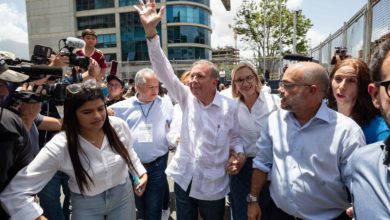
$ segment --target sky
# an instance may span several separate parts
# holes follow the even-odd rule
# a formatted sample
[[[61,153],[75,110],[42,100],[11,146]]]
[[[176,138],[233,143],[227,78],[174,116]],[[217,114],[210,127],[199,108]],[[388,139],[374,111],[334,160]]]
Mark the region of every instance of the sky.
[[[312,47],[316,46],[328,36],[336,31],[366,4],[367,0],[288,0],[287,5],[290,10],[302,10],[302,14],[312,20],[313,27],[309,31],[307,35],[310,40]],[[9,51],[13,53],[19,58],[29,58],[27,25],[25,0],[0,0],[0,50]],[[242,1],[238,0],[230,0],[231,4],[231,11],[226,11],[222,4],[221,0],[210,0],[212,12],[211,23],[211,27],[213,31],[211,36],[212,48],[228,46],[234,46],[234,35],[232,29],[228,26],[234,24],[233,20],[234,16]],[[249,59],[253,56],[253,52],[238,38],[237,42],[237,46],[240,52],[242,58]]]

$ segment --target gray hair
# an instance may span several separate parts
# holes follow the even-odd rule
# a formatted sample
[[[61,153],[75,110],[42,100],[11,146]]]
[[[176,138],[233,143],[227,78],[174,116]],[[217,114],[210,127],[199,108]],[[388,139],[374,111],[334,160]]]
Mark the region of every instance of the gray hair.
[[[146,83],[145,76],[146,75],[154,75],[155,77],[155,74],[153,70],[149,68],[144,68],[140,70],[136,73],[134,80],[135,85],[142,85]]]
[[[216,79],[220,78],[219,77],[219,72],[217,66],[213,63],[207,60],[200,60],[196,61],[192,64],[191,69],[195,66],[200,64],[201,65],[205,65],[209,66],[210,72],[211,72],[211,76],[215,78]]]

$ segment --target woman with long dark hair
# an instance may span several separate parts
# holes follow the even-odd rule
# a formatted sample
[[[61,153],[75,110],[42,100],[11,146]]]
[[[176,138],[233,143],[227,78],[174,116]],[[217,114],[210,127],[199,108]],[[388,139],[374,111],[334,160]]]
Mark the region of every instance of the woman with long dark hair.
[[[387,138],[390,133],[390,131],[380,113],[379,109],[375,108],[368,90],[368,85],[373,82],[370,76],[370,71],[368,65],[362,60],[353,58],[349,58],[337,63],[330,75],[330,87],[328,98],[328,103],[330,107],[347,116],[351,117],[363,130],[367,144],[373,143]]]
[[[84,220],[95,219],[135,219],[135,212],[134,197],[128,171],[140,178],[140,183],[134,188],[135,194],[140,195],[144,192],[147,180],[146,171],[132,148],[130,131],[126,123],[117,117],[108,117],[106,107],[104,103],[105,97],[96,81],[89,80],[83,83],[69,85],[66,89],[67,96],[64,105],[63,131],[54,136],[39,153],[35,159],[26,167],[20,171],[6,188],[0,196],[1,202],[12,219],[46,219],[42,210],[34,201],[34,195],[40,191],[58,170],[66,173],[69,177],[69,187],[71,191],[72,219],[80,219]]]

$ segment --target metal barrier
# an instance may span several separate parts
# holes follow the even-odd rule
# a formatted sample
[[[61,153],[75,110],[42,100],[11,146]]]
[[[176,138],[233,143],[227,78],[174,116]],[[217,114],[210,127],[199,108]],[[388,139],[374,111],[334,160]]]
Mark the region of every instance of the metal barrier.
[[[310,55],[316,60],[326,67],[330,69],[330,61],[335,52],[335,47],[346,46],[348,51],[348,54],[355,58],[360,58],[367,62],[370,62],[370,57],[377,41],[390,33],[390,1],[386,0],[371,0],[338,30],[327,38],[317,46],[311,49]]]

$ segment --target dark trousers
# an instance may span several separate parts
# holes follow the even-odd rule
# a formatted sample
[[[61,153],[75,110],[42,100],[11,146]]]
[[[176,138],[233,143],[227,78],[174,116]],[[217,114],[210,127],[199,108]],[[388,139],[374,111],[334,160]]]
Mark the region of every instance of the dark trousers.
[[[240,172],[236,175],[231,176],[230,183],[230,187],[231,191],[229,197],[233,220],[247,220],[247,208],[248,204],[246,201],[246,197],[250,192],[252,173],[253,172],[252,163],[253,158],[247,158],[245,163]],[[269,189],[269,182],[263,186],[263,187],[259,197],[259,205],[262,212],[262,216],[261,220],[271,220],[268,215],[268,206],[270,205],[271,201]]]
[[[301,219],[290,215],[286,213],[282,210],[276,206],[272,199],[271,198],[271,203],[269,211],[270,219],[285,220],[301,220]],[[343,211],[340,215],[333,219],[334,220],[350,220],[352,219],[348,217],[345,211]]]
[[[186,191],[182,189],[179,185],[175,183],[174,186],[174,190],[176,198],[176,208],[177,220],[198,220],[198,210],[200,215],[203,220],[224,220],[225,202],[225,198],[217,200],[201,200],[189,197],[189,193],[191,188],[191,183]]]
[[[165,171],[167,165],[168,153],[161,157],[160,157],[155,161],[146,165],[144,165],[147,171],[148,176],[148,180],[144,194],[140,197],[135,195],[135,200],[136,206],[138,213],[137,217],[146,220],[161,220],[164,194],[166,189],[167,179],[164,171]]]

